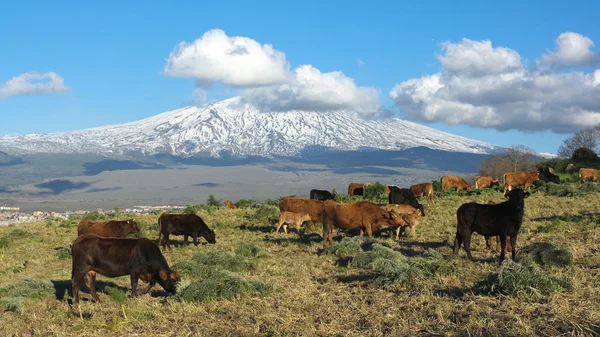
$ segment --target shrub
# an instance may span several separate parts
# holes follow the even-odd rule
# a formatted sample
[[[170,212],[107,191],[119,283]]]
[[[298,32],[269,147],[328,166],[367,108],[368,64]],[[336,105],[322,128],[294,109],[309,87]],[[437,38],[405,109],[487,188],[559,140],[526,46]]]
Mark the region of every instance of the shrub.
[[[266,249],[254,243],[243,243],[239,245],[235,251],[236,254],[242,256],[249,258],[257,258],[266,257],[267,253]]]
[[[379,201],[381,199],[387,199],[387,195],[386,190],[387,186],[378,182],[375,183],[364,188],[364,190],[363,195],[364,199],[375,201]]]
[[[107,220],[108,218],[106,215],[98,212],[89,212],[82,217],[82,220]]]
[[[26,279],[20,282],[4,288],[0,288],[0,305],[6,310],[22,313],[23,309],[23,303],[29,299],[34,299],[43,298],[54,293],[54,287],[51,281],[34,279]]]
[[[439,179],[437,180],[432,180],[432,183],[434,192],[441,192],[442,190],[442,185],[440,180]]]
[[[199,208],[194,205],[187,205],[183,210],[182,212],[185,214],[197,214]]]
[[[562,266],[572,265],[573,261],[573,254],[567,249],[555,247],[551,242],[537,242],[520,249],[517,254],[524,264],[530,261],[535,262],[541,265]]]
[[[281,198],[277,198],[279,199],[268,199],[264,200],[262,204],[267,205],[279,207],[280,202]]]
[[[253,207],[258,203],[256,200],[248,199],[240,199],[235,203],[236,207],[241,208],[249,208]]]
[[[189,285],[180,291],[175,297],[187,302],[203,302],[222,299],[238,299],[249,296],[266,295],[270,292],[271,287],[263,282],[247,280],[243,278],[238,274],[227,270],[214,271],[210,277],[192,281]]]
[[[254,213],[251,218],[258,221],[263,222],[268,222],[269,219],[278,219],[279,217],[279,208],[280,207],[267,204],[259,204],[256,208]]]
[[[60,259],[70,259],[72,256],[72,245],[65,245],[67,246],[60,247],[56,249],[55,255]]]
[[[540,298],[562,290],[572,290],[572,284],[566,280],[545,274],[542,270],[534,266],[524,266],[509,260],[505,260],[502,265],[499,272],[489,274],[487,278],[477,283],[474,288],[475,292],[484,295],[491,295],[498,294],[516,296],[521,296],[525,298]]]
[[[353,257],[364,250],[370,250],[372,246],[377,242],[371,238],[364,236],[363,237],[357,236],[354,237],[344,237],[342,240],[327,248],[322,252],[325,254],[329,254],[334,255],[341,258]]]
[[[339,203],[344,203],[358,201],[364,200],[364,198],[363,197],[358,195],[352,196],[350,196],[346,194],[336,194],[334,197],[334,201],[338,202]]]
[[[221,200],[216,198],[213,194],[210,194],[206,202],[206,205],[216,207],[220,207],[221,205]]]

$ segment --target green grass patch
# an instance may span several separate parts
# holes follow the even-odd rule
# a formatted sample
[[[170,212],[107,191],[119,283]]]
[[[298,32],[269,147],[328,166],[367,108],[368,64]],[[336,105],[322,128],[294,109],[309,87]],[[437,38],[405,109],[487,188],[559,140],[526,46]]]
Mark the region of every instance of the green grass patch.
[[[72,245],[64,245],[66,246],[59,247],[56,249],[55,254],[59,259],[71,259],[72,257]]]
[[[39,299],[53,294],[55,290],[52,281],[35,279],[26,279],[22,281],[4,288],[0,288],[0,307],[7,311],[11,311],[19,313],[23,313],[23,306],[26,300]]]
[[[267,251],[265,248],[258,245],[254,243],[248,242],[246,242],[241,244],[236,248],[235,253],[238,255],[243,256],[249,258],[259,258],[266,257],[267,255]]]
[[[522,263],[526,264],[534,262],[540,265],[555,266],[567,266],[572,264],[574,259],[570,250],[563,248],[558,248],[549,242],[537,242],[520,249],[517,254]]]
[[[226,300],[238,299],[249,296],[264,296],[270,293],[271,287],[265,283],[258,281],[248,280],[236,273],[226,270],[213,270],[209,277],[194,280],[189,285],[178,292],[176,298],[186,302],[205,302],[215,300],[228,299]]]

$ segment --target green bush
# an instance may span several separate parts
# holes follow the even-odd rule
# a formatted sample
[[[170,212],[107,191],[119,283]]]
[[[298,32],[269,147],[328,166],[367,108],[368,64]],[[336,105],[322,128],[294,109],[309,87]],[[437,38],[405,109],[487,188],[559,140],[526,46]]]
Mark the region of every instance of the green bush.
[[[376,242],[375,240],[366,236],[357,236],[353,237],[345,237],[340,241],[329,247],[324,250],[323,253],[338,256],[336,257],[342,258],[353,257],[364,250],[370,250],[371,248]]]
[[[271,287],[263,282],[247,280],[243,278],[238,274],[227,270],[219,270],[212,273],[210,277],[192,281],[192,283],[177,293],[176,297],[186,302],[204,302],[223,299],[238,299],[249,296],[262,296],[266,295],[271,291]]]
[[[350,196],[346,194],[336,194],[334,197],[334,201],[340,203],[345,203],[359,201],[366,200],[362,197],[364,196],[354,195],[356,196]]]
[[[56,291],[55,290],[52,282],[47,280],[31,279],[26,279],[22,281],[4,288],[0,288],[0,306],[4,308],[4,310],[22,313],[24,302],[29,299],[36,299],[43,298],[52,294]]]
[[[439,179],[437,180],[432,180],[432,183],[434,192],[441,192],[442,190],[442,185],[440,180]]]
[[[236,254],[242,256],[249,258],[259,258],[266,257],[267,253],[266,249],[254,243],[252,243],[246,242],[248,243],[243,243],[239,245],[235,251]]]
[[[82,220],[107,220],[108,218],[106,215],[98,212],[89,212],[82,217]]]
[[[382,199],[387,199],[388,197],[387,192],[386,194],[387,185],[381,184],[377,182],[364,188],[363,195],[364,199],[370,200],[372,201],[376,201],[376,202]]]
[[[560,266],[565,266],[573,264],[573,254],[568,249],[555,247],[551,242],[537,242],[518,250],[518,257],[523,263],[534,262],[541,265]]]
[[[72,246],[70,245],[67,245],[65,246],[57,248],[55,254],[59,259],[70,259],[72,256]]]
[[[255,213],[250,217],[253,219],[262,222],[268,222],[269,219],[279,219],[279,208],[280,207],[267,204],[258,204],[255,208]]]
[[[206,202],[206,204],[207,206],[218,207],[216,208],[221,207],[222,200],[216,198],[213,194],[210,194]]]
[[[262,204],[267,205],[274,206],[278,208],[280,203],[281,198],[277,198],[279,199],[267,199],[262,202]]]
[[[249,208],[253,207],[259,203],[255,200],[251,199],[239,199],[235,204],[236,207],[241,208]]]
[[[596,153],[592,150],[587,148],[581,147],[583,148],[579,148],[574,151],[571,159],[576,162],[585,163],[599,163],[600,159]]]
[[[516,296],[538,299],[556,292],[564,290],[572,290],[573,286],[569,281],[546,274],[536,266],[524,266],[509,260],[505,260],[502,265],[499,272],[489,274],[487,278],[477,283],[474,287],[474,291],[479,294],[486,295],[493,295],[498,294]]]

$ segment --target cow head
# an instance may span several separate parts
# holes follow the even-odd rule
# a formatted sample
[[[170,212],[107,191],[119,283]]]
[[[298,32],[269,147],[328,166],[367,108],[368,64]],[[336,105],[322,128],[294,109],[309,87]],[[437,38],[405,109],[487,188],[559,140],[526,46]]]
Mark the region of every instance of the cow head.
[[[492,178],[490,185],[490,187],[497,186],[501,185],[500,184],[498,179]]]
[[[422,214],[421,214],[420,210],[415,210],[413,213],[405,214],[402,215],[402,219],[408,224],[411,226],[416,226],[422,218]]]
[[[420,204],[419,203],[417,208],[420,210],[422,216],[425,216],[424,207],[424,206]]]
[[[401,226],[406,225],[401,215],[392,210],[388,211],[387,211],[384,217],[389,220],[391,220],[388,222],[392,225],[397,226]]]
[[[526,192],[521,189],[514,189],[510,191],[508,191],[503,195],[511,202],[516,204],[517,208],[522,210],[524,206],[524,199],[530,196],[530,192]]]
[[[212,229],[208,228],[207,229],[207,230],[202,233],[202,236],[211,244],[215,244],[216,242],[216,238],[215,233]]]
[[[176,292],[177,286],[180,280],[179,271],[172,271],[160,270],[157,281],[168,293],[173,294]]]
[[[126,221],[126,224],[129,234],[135,234],[140,232],[139,226],[138,225],[134,219],[130,219]]]

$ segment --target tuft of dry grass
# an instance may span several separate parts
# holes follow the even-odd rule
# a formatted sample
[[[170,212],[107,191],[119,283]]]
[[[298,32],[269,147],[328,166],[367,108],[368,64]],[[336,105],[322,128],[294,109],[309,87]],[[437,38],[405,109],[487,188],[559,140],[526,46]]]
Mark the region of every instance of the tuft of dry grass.
[[[504,201],[501,192],[487,191],[480,193],[448,193],[437,199],[434,206],[428,207],[417,231],[417,239],[397,241],[383,232],[372,240],[355,238],[341,231],[336,238],[348,244],[347,249],[323,255],[322,239],[316,233],[299,238],[296,233],[272,235],[273,227],[269,220],[276,212],[274,208],[256,205],[235,209],[198,208],[198,213],[216,233],[217,244],[178,246],[163,253],[169,263],[181,269],[183,277],[182,292],[193,284],[201,291],[211,286],[200,282],[210,282],[214,260],[202,256],[229,255],[240,256],[248,267],[236,272],[237,277],[222,271],[232,282],[228,289],[247,290],[244,296],[224,296],[206,301],[181,301],[175,296],[165,297],[159,288],[150,294],[128,299],[126,305],[127,322],[123,323],[121,305],[105,294],[107,287],[129,288],[129,277],[109,278],[98,275],[97,287],[103,304],[90,303],[86,288],[79,307],[71,308],[69,302],[71,261],[56,252],[69,246],[76,237],[75,221],[39,223],[0,227],[0,238],[8,237],[4,255],[0,260],[0,288],[18,287],[28,280],[42,280],[53,287],[39,297],[0,296],[5,303],[21,310],[0,311],[0,336],[45,335],[68,336],[136,336],[140,335],[197,336],[293,336],[474,335],[538,336],[543,335],[600,335],[600,226],[600,193],[590,191],[584,196],[560,197],[536,193],[526,200],[524,223],[518,239],[517,252],[536,243],[549,242],[572,253],[573,263],[543,266],[530,273],[569,282],[573,289],[560,288],[556,291],[479,293],[476,285],[501,272],[505,281],[511,270],[502,271],[498,265],[496,252],[486,248],[483,236],[473,235],[472,247],[476,263],[466,259],[464,251],[453,257],[450,247],[456,230],[456,209],[464,202]],[[413,286],[374,287],[371,281],[374,274],[397,270],[409,265],[411,272],[419,273]],[[340,265],[340,261],[377,245],[391,250],[398,259],[373,259],[367,268]],[[144,236],[156,241],[158,233],[157,215],[135,216]],[[269,292],[251,288],[259,282],[268,286]],[[8,233],[18,229],[32,234],[23,236]],[[198,259],[206,262],[201,269],[192,269]],[[174,243],[181,242],[183,236],[171,236]]]

